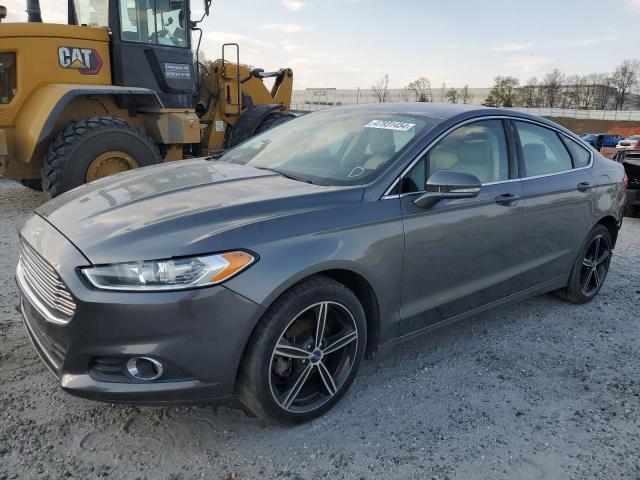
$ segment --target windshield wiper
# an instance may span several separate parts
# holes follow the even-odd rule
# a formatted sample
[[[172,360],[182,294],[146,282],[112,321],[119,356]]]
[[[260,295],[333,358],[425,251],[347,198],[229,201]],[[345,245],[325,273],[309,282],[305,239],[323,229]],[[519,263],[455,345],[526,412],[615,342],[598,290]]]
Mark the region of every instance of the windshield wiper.
[[[287,173],[285,173],[279,170],[271,168],[265,167],[253,167],[261,170],[265,170],[273,172],[279,175],[289,179],[293,180],[310,184],[314,184],[314,182],[308,179],[304,178],[297,177]]]

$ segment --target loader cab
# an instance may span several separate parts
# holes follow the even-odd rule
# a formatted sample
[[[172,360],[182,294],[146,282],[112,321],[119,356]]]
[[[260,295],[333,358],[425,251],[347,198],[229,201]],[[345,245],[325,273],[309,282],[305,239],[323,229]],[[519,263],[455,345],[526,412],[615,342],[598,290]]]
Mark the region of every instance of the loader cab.
[[[92,26],[108,26],[111,32],[111,65],[114,85],[146,88],[156,91],[166,108],[189,108],[193,106],[196,87],[193,57],[191,46],[189,0],[92,0],[70,0],[70,23],[85,24]]]

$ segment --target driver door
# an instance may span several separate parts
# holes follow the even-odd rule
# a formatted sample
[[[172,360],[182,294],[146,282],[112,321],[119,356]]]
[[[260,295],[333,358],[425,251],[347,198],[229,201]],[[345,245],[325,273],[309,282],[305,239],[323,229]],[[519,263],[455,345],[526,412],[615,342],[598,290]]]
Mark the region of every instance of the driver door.
[[[431,147],[400,182],[405,242],[400,335],[416,331],[504,298],[524,288],[522,273],[525,269],[520,251],[522,225],[525,220],[525,208],[521,198],[523,194],[521,182],[516,177],[514,164],[505,132],[506,124],[501,120],[483,120],[466,124],[454,130]],[[424,209],[415,205],[414,201],[423,193],[426,180],[436,171],[447,169],[475,175],[482,183],[480,193],[475,198],[441,200],[432,207]]]

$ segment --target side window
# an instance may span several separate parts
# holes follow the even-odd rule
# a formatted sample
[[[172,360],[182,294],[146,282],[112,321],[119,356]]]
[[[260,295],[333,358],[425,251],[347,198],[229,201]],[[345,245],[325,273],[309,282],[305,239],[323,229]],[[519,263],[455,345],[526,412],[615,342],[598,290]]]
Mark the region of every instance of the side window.
[[[487,120],[472,123],[457,128],[432,147],[426,154],[403,179],[401,187],[402,193],[421,191],[425,189],[426,180],[438,170],[451,170],[474,175],[483,183],[487,183],[509,179],[509,165],[507,145],[503,126],[501,120]]]
[[[567,149],[557,133],[550,129],[526,122],[515,121],[522,148],[526,176],[535,176],[548,174],[571,170],[573,167],[570,155]]]
[[[119,0],[119,11],[121,27],[121,40],[142,43],[156,43],[155,20],[153,10],[153,0]]]
[[[121,39],[124,41],[184,47],[188,46],[186,23],[186,0],[119,0],[119,10],[121,26]]]
[[[576,142],[568,138],[563,137],[564,142],[570,152],[573,159],[574,167],[578,168],[587,166],[590,162],[591,158],[591,153],[585,148]]]
[[[186,8],[186,4],[185,0],[155,0],[156,8],[156,22],[157,38],[158,44],[163,45],[187,47]]]

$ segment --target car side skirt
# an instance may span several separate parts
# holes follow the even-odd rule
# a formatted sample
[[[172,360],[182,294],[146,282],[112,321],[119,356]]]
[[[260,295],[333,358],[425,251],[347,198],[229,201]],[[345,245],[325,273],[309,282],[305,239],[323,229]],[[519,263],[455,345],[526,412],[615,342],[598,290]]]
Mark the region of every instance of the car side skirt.
[[[433,331],[502,305],[522,301],[532,297],[553,291],[564,287],[567,283],[569,274],[566,274],[537,285],[495,301],[476,308],[415,331],[403,335],[378,346],[378,354],[384,354],[392,350],[398,345],[408,341],[413,340]]]

